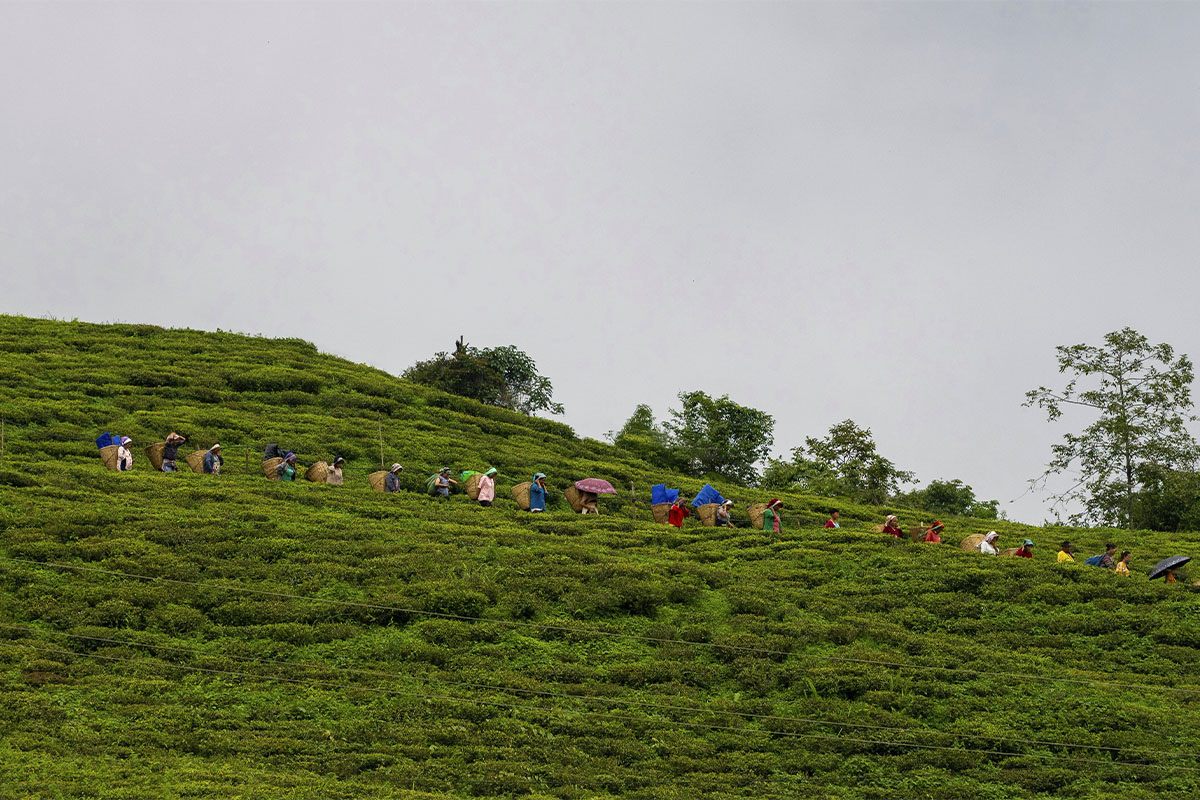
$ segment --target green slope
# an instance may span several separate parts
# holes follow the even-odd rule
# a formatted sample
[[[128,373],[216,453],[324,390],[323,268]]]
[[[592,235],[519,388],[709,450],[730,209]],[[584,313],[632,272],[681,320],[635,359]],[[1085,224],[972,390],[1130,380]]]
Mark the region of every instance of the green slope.
[[[959,552],[953,543],[988,524],[950,519],[946,546],[892,545],[869,531],[881,510],[843,505],[843,530],[821,531],[826,500],[789,495],[789,529],[778,538],[744,528],[669,530],[650,521],[647,487],[661,479],[694,492],[699,481],[665,476],[559,424],[477,406],[317,352],[308,343],[138,326],[103,326],[0,317],[0,416],[6,420],[0,495],[0,797],[834,797],[857,798],[1196,797],[1199,793],[1200,597],[1190,589],[1052,563],[1054,540],[1069,535],[1090,555],[1110,535],[1135,549],[1138,566],[1196,545],[1194,535],[1044,530],[998,523],[1006,544],[1030,534],[1040,546],[1036,560],[988,559]],[[189,474],[112,473],[102,468],[91,440],[106,428],[148,443],[173,428],[226,446],[228,474],[216,479]],[[625,496],[606,502],[604,517],[578,518],[560,505],[543,516],[523,515],[507,497],[507,487],[545,470],[558,488],[591,474],[640,492],[634,519]],[[345,488],[263,480],[256,459],[267,441],[285,443],[307,461],[341,452],[350,460]],[[501,502],[483,510],[458,497],[442,505],[418,493],[425,473],[445,463],[459,469],[498,466]],[[381,429],[386,459],[405,463],[411,493],[386,496],[369,491],[364,475],[378,466]],[[745,503],[763,494],[720,486]]]

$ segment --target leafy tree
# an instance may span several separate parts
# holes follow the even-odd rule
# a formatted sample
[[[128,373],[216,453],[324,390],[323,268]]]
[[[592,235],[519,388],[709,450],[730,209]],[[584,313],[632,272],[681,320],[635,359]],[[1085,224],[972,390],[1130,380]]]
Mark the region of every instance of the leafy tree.
[[[640,404],[621,429],[615,433],[611,432],[606,436],[614,445],[649,463],[668,469],[678,470],[683,466],[673,449],[669,434],[655,422],[652,410],[648,405]]]
[[[439,352],[430,360],[418,362],[403,373],[404,378],[454,394],[528,414],[544,410],[556,415],[564,412],[563,404],[552,401],[552,386],[550,380],[537,372],[535,361],[525,353],[512,345],[493,348],[474,348],[460,338],[453,354]]]
[[[999,517],[998,500],[985,501],[977,499],[971,486],[964,484],[959,478],[948,481],[933,480],[924,488],[899,495],[894,499],[897,504],[921,508],[939,514],[967,516],[983,519],[994,520]]]
[[[1200,530],[1200,473],[1188,470],[1163,469],[1156,466],[1147,466],[1140,471],[1141,489],[1134,496],[1132,519],[1133,527],[1145,529],[1167,531]]]
[[[804,446],[793,448],[791,462],[773,461],[764,475],[763,485],[767,488],[799,488],[812,493],[851,498],[859,502],[881,504],[898,491],[900,484],[913,482],[913,473],[897,469],[893,463],[878,453],[870,429],[859,428],[851,419],[832,425],[825,438],[806,438]]]
[[[716,474],[744,485],[752,484],[757,478],[756,466],[766,455],[773,442],[774,418],[764,412],[734,403],[726,395],[715,399],[698,390],[677,395],[683,407],[670,410],[670,419],[665,424],[674,451],[687,471],[695,475]]]
[[[1052,422],[1062,417],[1064,405],[1091,409],[1096,419],[1079,433],[1066,433],[1062,442],[1052,446],[1052,459],[1039,480],[1044,486],[1047,476],[1078,469],[1079,480],[1067,490],[1051,496],[1057,509],[1077,502],[1084,509],[1069,516],[1071,523],[1133,527],[1135,498],[1140,486],[1145,492],[1152,474],[1161,474],[1161,470],[1188,469],[1196,462],[1197,444],[1184,425],[1195,418],[1189,412],[1193,365],[1185,354],[1176,357],[1172,346],[1165,344],[1152,345],[1146,337],[1128,327],[1105,335],[1103,346],[1080,345],[1056,347],[1059,372],[1072,375],[1063,390],[1053,390],[1043,386],[1027,392],[1025,405],[1042,408]]]

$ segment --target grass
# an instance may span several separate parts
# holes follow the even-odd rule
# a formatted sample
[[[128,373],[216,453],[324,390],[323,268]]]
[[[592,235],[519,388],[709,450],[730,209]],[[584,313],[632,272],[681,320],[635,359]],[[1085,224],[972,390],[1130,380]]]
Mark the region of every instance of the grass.
[[[664,475],[604,443],[578,438],[567,427],[442,395],[316,351],[308,343],[136,326],[101,326],[0,316],[0,414],[7,422],[0,477],[0,798],[317,797],[1193,798],[1199,793],[1200,606],[1193,589],[1053,563],[1054,543],[1069,536],[1087,556],[1110,538],[1136,551],[1135,568],[1196,546],[1196,534],[1051,529],[951,518],[943,547],[884,542],[868,528],[891,511],[914,523],[920,512],[846,505],[840,531],[821,530],[829,499],[786,494],[788,528],[780,538],[754,530],[657,527],[645,502],[659,479],[694,493],[700,481]],[[129,475],[104,471],[91,440],[106,428],[147,444],[176,428],[201,445],[220,440],[227,453],[227,475],[150,474],[143,456]],[[346,455],[346,487],[271,483],[260,477],[257,456],[267,441],[283,442],[305,461]],[[478,509],[460,495],[443,504],[421,494],[425,476],[444,463],[458,469],[497,466],[501,477],[496,507]],[[603,516],[582,518],[567,512],[560,489],[585,476],[604,477],[639,496],[632,516],[627,495],[602,501]],[[987,559],[957,550],[961,536],[999,529],[1004,547],[1027,535],[1038,543],[1035,560]],[[536,471],[548,472],[558,501],[544,517],[519,512],[506,490]],[[364,475],[378,467],[381,430],[387,462],[404,462],[407,492],[390,497],[370,491]],[[761,492],[717,484],[742,505],[766,498]]]

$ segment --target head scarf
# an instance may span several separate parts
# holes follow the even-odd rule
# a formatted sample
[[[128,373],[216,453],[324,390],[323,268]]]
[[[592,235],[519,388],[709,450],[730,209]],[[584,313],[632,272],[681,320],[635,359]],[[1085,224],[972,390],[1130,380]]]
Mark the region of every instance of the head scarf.
[[[777,498],[772,498],[769,502],[768,500],[767,508],[772,509],[777,506],[782,506],[782,502]]]
[[[124,446],[132,443],[133,440],[127,436],[122,436],[120,442],[121,445]]]
[[[1029,539],[1027,538],[1023,540],[1022,545],[1024,547],[1030,547],[1034,546],[1034,543]]]
[[[898,523],[897,515],[888,515],[885,520],[885,526],[894,523]]]
[[[538,472],[533,477],[533,481],[535,484],[537,480],[546,478],[546,474]]]
[[[489,476],[496,475],[497,471],[494,467],[490,467],[489,469],[485,471],[484,475]]]
[[[296,457],[294,453],[289,452],[284,456],[284,461],[287,462],[294,461]]]
[[[344,458],[340,456],[336,456],[334,460],[333,465],[336,466],[342,463],[344,463]]]
[[[218,443],[217,443],[208,448],[211,450],[219,450],[222,446]]]
[[[989,542],[993,542],[999,538],[999,533],[995,531],[991,531],[985,536],[985,540]]]
[[[403,467],[398,463],[393,463],[389,471],[389,472],[394,473],[401,471],[403,471]]]
[[[725,506],[729,506],[733,505],[733,501],[729,499],[726,499],[722,505]]]
[[[935,521],[929,530],[935,530],[933,531],[944,529],[944,523],[939,521]]]

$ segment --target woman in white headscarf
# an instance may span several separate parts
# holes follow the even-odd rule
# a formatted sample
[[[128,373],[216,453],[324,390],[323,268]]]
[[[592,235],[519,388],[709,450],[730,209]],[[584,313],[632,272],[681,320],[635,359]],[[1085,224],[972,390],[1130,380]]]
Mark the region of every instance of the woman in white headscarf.
[[[999,551],[996,546],[999,536],[998,532],[994,531],[990,531],[978,545],[979,552],[983,554],[994,555],[998,555]]]

